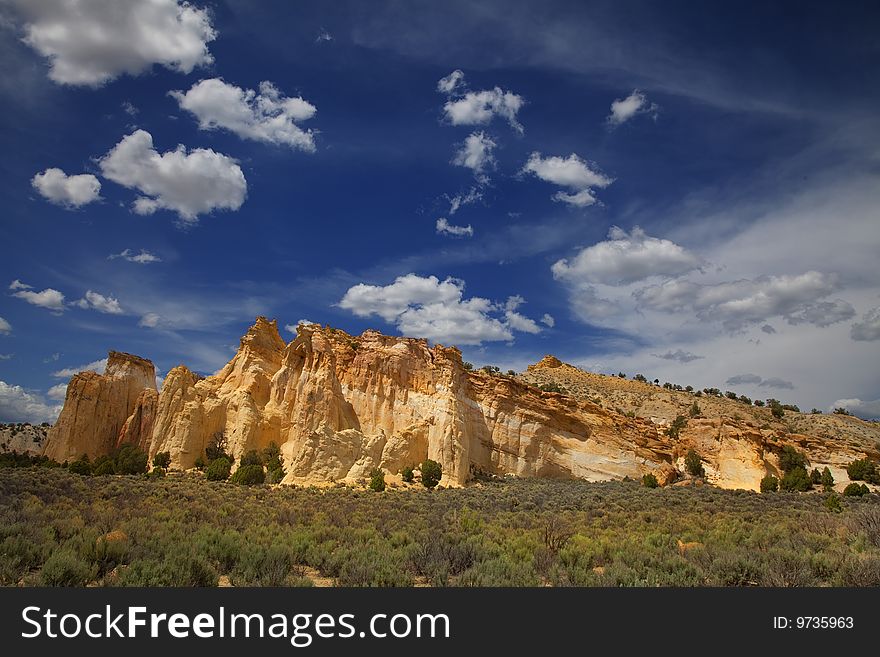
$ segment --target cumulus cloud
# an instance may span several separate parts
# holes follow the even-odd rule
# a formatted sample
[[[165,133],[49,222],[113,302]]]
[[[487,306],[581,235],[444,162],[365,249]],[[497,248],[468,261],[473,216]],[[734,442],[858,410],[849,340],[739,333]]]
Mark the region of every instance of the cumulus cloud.
[[[469,135],[456,153],[453,159],[453,164],[471,169],[478,178],[482,179],[485,170],[494,166],[495,162],[493,151],[496,147],[496,143],[483,132],[479,131]]]
[[[844,408],[854,415],[861,418],[869,420],[874,419],[880,419],[880,399],[871,401],[863,400],[855,397],[850,399],[839,399],[832,404],[828,410],[831,411],[836,408]]]
[[[78,307],[87,310],[95,310],[102,313],[109,314],[123,314],[123,311],[117,299],[110,296],[106,296],[88,289],[84,297],[73,303]]]
[[[151,0],[147,2],[120,2],[116,0],[91,0],[84,2],[65,0],[12,0],[24,22],[25,42],[49,61],[49,77],[56,83],[97,87],[125,73],[137,75],[157,64],[182,73],[189,73],[197,66],[208,64],[213,61],[207,45],[218,36],[211,23],[209,11],[178,0]]]
[[[752,324],[760,324],[773,317],[783,317],[792,325],[805,323],[823,327],[851,318],[854,312],[849,304],[839,300],[828,304],[816,301],[835,292],[840,287],[836,276],[815,271],[809,271],[799,275],[764,276],[753,280],[746,279],[715,284],[701,284],[683,280],[674,280],[639,290],[634,294],[643,307],[664,312],[678,312],[688,309],[693,310],[698,318],[707,321],[720,321],[729,331],[739,331]]]
[[[451,225],[446,218],[440,217],[436,222],[436,232],[439,234],[443,234],[458,237],[473,237],[474,231],[471,225],[463,226]]]
[[[19,298],[33,305],[47,309],[59,313],[64,311],[64,295],[59,291],[52,288],[48,288],[38,292],[33,291],[32,286],[23,283],[17,279],[10,284],[9,289],[14,290],[12,296]]]
[[[617,227],[612,227],[608,235],[610,239],[582,249],[572,260],[562,259],[553,264],[551,269],[556,279],[576,283],[599,283],[607,285],[623,285],[646,279],[653,276],[676,277],[699,268],[703,263],[700,258],[672,241],[649,236],[637,226],[629,233]]]
[[[520,297],[512,297],[503,305],[478,297],[464,298],[464,281],[447,277],[443,282],[434,276],[423,277],[413,274],[398,277],[392,284],[385,286],[358,284],[348,290],[338,305],[361,317],[376,315],[397,326],[401,333],[450,344],[477,345],[489,341],[511,341],[514,331],[539,332],[540,328],[532,321],[518,313],[516,309],[523,302]]]
[[[105,372],[108,360],[106,357],[77,367],[64,368],[58,371],[52,372],[52,376],[58,378],[69,378],[80,372],[87,371],[93,371],[99,373],[103,373]]]
[[[542,317],[540,321],[549,328],[553,328],[555,325],[555,319],[550,315],[545,313]]]
[[[35,423],[50,422],[54,423],[61,409],[61,405],[50,405],[38,394],[30,392],[19,386],[0,381],[0,422],[26,422]]]
[[[243,172],[234,159],[209,149],[194,149],[188,153],[183,145],[161,154],[154,149],[152,135],[144,130],[138,130],[124,138],[99,161],[104,176],[120,185],[139,190],[143,195],[134,202],[133,209],[137,214],[151,214],[160,208],[175,211],[184,223],[196,223],[198,215],[224,209],[237,210],[245,200],[247,186]]]
[[[320,43],[328,42],[332,41],[334,37],[326,30],[322,28],[316,37],[315,42]]]
[[[95,176],[90,174],[68,175],[60,168],[49,168],[44,171],[35,175],[31,181],[33,187],[39,194],[52,203],[70,209],[76,209],[99,199],[100,195],[101,184]]]
[[[187,92],[175,91],[169,92],[178,102],[181,108],[193,114],[198,120],[200,130],[226,129],[244,139],[283,145],[309,152],[315,152],[314,136],[311,130],[303,130],[298,123],[312,118],[317,111],[316,107],[300,97],[292,98],[285,97],[270,81],[260,82],[259,92],[229,84],[219,78],[198,81]]]
[[[284,326],[285,330],[295,335],[298,333],[298,327],[301,325],[316,325],[318,324],[307,319],[300,319],[294,324],[288,324]]]
[[[880,306],[867,311],[862,317],[860,321],[853,324],[851,328],[850,335],[853,340],[862,341],[873,341],[880,340]]]
[[[519,133],[523,133],[523,126],[517,121],[517,114],[525,102],[521,96],[496,86],[492,89],[479,91],[465,91],[464,75],[459,69],[438,81],[437,90],[449,97],[443,108],[446,119],[453,125],[487,125],[497,116],[505,120]]]
[[[0,334],[9,335],[12,331],[12,327],[8,321],[1,317],[0,318]]]
[[[637,115],[646,113],[656,117],[659,107],[654,103],[649,102],[645,94],[638,90],[634,90],[630,95],[625,98],[614,100],[611,105],[611,112],[606,119],[607,124],[611,128],[619,126]]]
[[[449,214],[453,215],[462,207],[473,203],[482,199],[483,195],[481,186],[473,186],[466,193],[458,194],[451,197],[447,197],[450,203]]]
[[[772,377],[765,379],[758,375],[750,373],[740,374],[731,377],[726,380],[726,385],[756,385],[760,387],[789,390],[793,390],[795,387],[793,383],[787,380],[782,379],[778,377]]]
[[[162,261],[161,258],[143,249],[141,249],[139,253],[136,254],[129,249],[124,249],[123,251],[117,254],[112,254],[106,259],[111,260],[119,258],[123,259],[129,262],[140,264],[148,264]]]
[[[763,377],[750,373],[745,374],[739,374],[731,377],[726,380],[726,385],[736,385],[759,384],[763,381]]]
[[[691,352],[680,349],[676,349],[675,351],[670,350],[662,354],[652,354],[656,357],[664,360],[675,361],[684,364],[704,358]]]
[[[52,400],[57,401],[64,401],[68,384],[66,383],[59,383],[49,388],[47,392],[47,397]]]
[[[604,188],[610,185],[614,180],[591,168],[587,162],[574,153],[565,158],[557,156],[544,157],[538,152],[533,152],[522,169],[523,173],[533,174],[540,179],[558,186],[568,188],[572,192],[559,191],[552,196],[553,200],[566,203],[578,207],[586,207],[597,202],[592,188]]]

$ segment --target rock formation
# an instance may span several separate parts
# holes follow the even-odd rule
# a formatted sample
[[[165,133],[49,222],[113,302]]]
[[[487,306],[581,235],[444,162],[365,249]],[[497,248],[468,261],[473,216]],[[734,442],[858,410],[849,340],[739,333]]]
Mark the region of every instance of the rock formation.
[[[463,485],[475,472],[600,480],[654,472],[662,483],[671,483],[682,470],[686,449],[696,448],[705,459],[708,480],[724,487],[757,488],[762,476],[775,470],[774,453],[785,440],[796,442],[838,475],[842,464],[866,452],[861,443],[844,445],[768,429],[722,417],[691,421],[676,441],[666,436],[664,418],[632,417],[607,407],[595,396],[543,391],[531,379],[547,381],[585,373],[548,356],[521,378],[466,369],[457,348],[367,331],[356,337],[332,328],[301,324],[296,339],[285,345],[275,323],[260,316],[244,337],[234,358],[214,376],[200,377],[182,365],[170,370],[158,395],[150,361],[112,352],[106,374],[80,373],[71,380],[61,417],[50,433],[45,454],[62,461],[86,452],[93,457],[123,443],[134,443],[152,454],[169,450],[174,468],[190,468],[209,446],[220,444],[235,457],[273,442],[280,446],[289,483],[356,482],[377,467],[393,474],[428,457],[441,463],[445,485]]]
[[[156,388],[155,368],[150,361],[130,354],[110,351],[104,375],[91,371],[81,372],[73,376],[68,385],[64,404],[56,424],[49,430],[44,455],[61,462],[86,454],[91,458],[108,453],[114,449],[118,441],[120,431],[133,411],[144,390],[149,389],[155,394]]]

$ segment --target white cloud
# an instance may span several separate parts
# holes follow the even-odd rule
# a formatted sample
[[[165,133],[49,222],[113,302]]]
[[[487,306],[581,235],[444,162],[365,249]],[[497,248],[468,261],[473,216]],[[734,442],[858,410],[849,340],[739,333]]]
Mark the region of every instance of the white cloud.
[[[662,354],[652,354],[656,357],[664,360],[675,361],[684,364],[704,358],[691,352],[680,349],[676,349],[675,351],[670,350]]]
[[[464,74],[461,70],[454,70],[452,73],[438,81],[437,90],[441,93],[448,95],[455,93],[458,87],[463,84]]]
[[[7,335],[12,332],[12,327],[8,321],[1,317],[0,318],[0,334]]]
[[[144,195],[135,201],[133,208],[137,214],[150,214],[161,208],[175,211],[184,223],[196,223],[198,215],[220,209],[237,210],[244,201],[248,187],[243,172],[234,159],[209,149],[194,149],[188,153],[183,145],[161,154],[154,149],[152,137],[147,131],[139,130],[124,138],[98,162],[105,177],[126,187],[137,189]]]
[[[35,175],[31,181],[33,187],[46,199],[54,204],[70,209],[75,209],[99,199],[100,195],[101,184],[95,176],[90,174],[68,175],[60,168],[49,168],[44,171]]]
[[[463,226],[451,225],[446,218],[439,218],[436,222],[436,232],[439,234],[444,234],[459,237],[473,237],[474,231],[471,225]]]
[[[63,312],[65,307],[64,304],[64,295],[57,290],[50,288],[45,289],[39,292],[33,291],[31,286],[25,284],[16,279],[9,287],[13,290],[18,290],[13,292],[12,296],[19,298],[33,305],[57,312]]]
[[[300,97],[292,98],[285,97],[270,81],[260,82],[259,93],[251,89],[244,89],[225,82],[220,77],[198,81],[187,92],[175,91],[169,92],[178,102],[181,108],[191,113],[198,119],[200,130],[226,129],[244,139],[283,145],[309,152],[315,151],[314,135],[311,130],[303,130],[296,123],[312,118],[317,111],[316,107]]]
[[[555,279],[577,284],[598,283],[609,285],[625,285],[654,276],[675,277],[697,269],[704,264],[701,259],[672,241],[649,236],[640,227],[634,227],[629,234],[617,227],[612,227],[609,233],[609,240],[598,243],[583,249],[571,260],[561,259],[551,267]]]
[[[326,30],[322,29],[316,37],[315,42],[318,43],[329,42],[333,40],[333,36]]]
[[[106,259],[111,260],[119,258],[123,259],[129,262],[140,264],[148,264],[162,261],[161,258],[143,249],[141,249],[139,253],[135,254],[129,249],[124,249],[123,251],[117,254],[112,254]]]
[[[295,335],[297,334],[297,327],[301,325],[318,325],[317,323],[306,319],[300,319],[294,324],[286,324],[284,327],[287,331]]]
[[[486,169],[494,167],[495,163],[493,152],[497,144],[483,132],[479,131],[468,136],[452,160],[453,164],[471,169],[479,180]]]
[[[14,356],[14,354],[0,354],[0,360],[4,361],[9,360],[11,360]]]
[[[679,279],[641,289],[633,294],[643,308],[672,313],[690,309],[703,321],[720,321],[726,329],[733,331],[741,330],[750,324],[761,324],[774,317],[783,317],[790,324],[795,325],[804,323],[822,327],[843,321],[853,316],[854,312],[848,303],[840,300],[830,303],[816,301],[835,292],[839,287],[838,276],[815,271],[810,271],[797,275],[765,276],[751,280],[747,279],[706,285]]]
[[[542,317],[540,321],[549,328],[553,328],[555,325],[555,319],[549,314],[545,313]]]
[[[91,309],[106,314],[123,314],[123,311],[117,299],[110,296],[105,296],[89,289],[84,296],[73,304],[85,310]]]
[[[56,362],[58,361],[61,355],[59,352],[55,352],[43,360],[43,363]]]
[[[511,341],[515,330],[533,332],[540,330],[534,322],[516,312],[516,307],[523,301],[518,297],[513,297],[505,304],[496,304],[485,298],[475,297],[463,299],[464,282],[450,277],[441,282],[436,276],[425,277],[409,274],[397,278],[392,284],[385,286],[359,284],[349,289],[338,305],[361,317],[376,315],[395,324],[402,334],[458,345],[477,345],[489,341]]]
[[[659,108],[656,104],[650,103],[644,93],[638,90],[634,90],[630,95],[623,99],[617,99],[612,102],[611,107],[611,113],[606,119],[607,124],[612,128],[616,127],[631,119],[638,114],[647,113],[655,117]]]
[[[87,371],[93,371],[99,373],[103,373],[105,372],[108,360],[106,357],[77,367],[66,368],[53,372],[51,376],[58,378],[69,378],[80,372]]]
[[[50,405],[37,394],[30,392],[19,386],[0,381],[0,422],[28,422],[33,423],[54,422],[61,410],[61,405]]]
[[[465,194],[458,194],[452,197],[447,197],[450,204],[449,214],[453,215],[462,207],[473,203],[483,198],[482,187],[474,186],[469,189]]]
[[[130,101],[127,100],[122,102],[121,106],[124,112],[130,116],[135,117],[139,112],[137,107],[133,105]]]
[[[869,310],[862,316],[861,321],[852,325],[850,335],[853,340],[860,341],[873,341],[880,340],[880,307],[876,307]]]
[[[83,2],[68,0],[13,0],[24,21],[25,42],[49,61],[49,77],[57,83],[97,87],[125,73],[137,76],[156,63],[182,73],[190,73],[194,67],[213,62],[207,44],[217,37],[207,9],[200,9],[179,0],[151,0],[147,3],[113,0],[90,0]]]
[[[49,388],[47,392],[47,397],[52,400],[57,401],[64,401],[68,384],[66,383],[59,383]]]
[[[595,203],[596,199],[592,191],[595,187],[604,188],[610,185],[614,180],[601,173],[592,169],[588,163],[577,155],[573,153],[566,158],[555,156],[545,158],[538,152],[533,152],[522,169],[523,173],[530,173],[547,182],[570,189],[572,193],[560,191],[553,195],[553,200],[563,202],[578,207],[586,207]]]
[[[487,125],[496,116],[506,120],[517,132],[523,133],[523,126],[517,121],[517,114],[524,104],[524,98],[514,93],[503,90],[497,86],[490,90],[474,91],[465,91],[464,74],[458,69],[439,81],[437,87],[438,91],[450,97],[443,108],[447,120],[453,125]]]
[[[154,328],[158,327],[162,320],[161,316],[158,314],[153,312],[149,312],[144,314],[138,322],[138,326],[146,328]]]
[[[864,401],[858,398],[850,399],[837,399],[828,409],[830,412],[839,407],[847,409],[852,414],[865,419],[876,419],[880,418],[880,400]]]

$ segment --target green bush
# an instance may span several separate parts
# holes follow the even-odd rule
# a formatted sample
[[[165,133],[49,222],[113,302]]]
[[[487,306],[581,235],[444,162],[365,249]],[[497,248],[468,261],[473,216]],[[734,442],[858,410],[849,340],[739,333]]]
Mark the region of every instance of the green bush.
[[[164,452],[159,452],[153,456],[152,464],[154,467],[166,469],[170,466],[171,460],[171,456],[169,450]]]
[[[830,512],[838,513],[842,511],[842,505],[839,496],[833,493],[832,493],[826,497],[824,501],[824,505]]]
[[[646,473],[642,478],[642,485],[646,488],[656,488],[660,485],[655,475],[651,473]]]
[[[370,477],[369,488],[374,491],[381,492],[385,490],[386,486],[384,476],[384,472],[380,469],[377,468],[372,470]]]
[[[413,482],[414,478],[414,470],[412,466],[405,466],[401,471],[402,481],[409,483]]]
[[[92,470],[92,474],[96,476],[113,475],[115,471],[113,463],[110,459],[105,458],[96,462]]]
[[[666,434],[671,438],[678,439],[682,430],[687,426],[687,418],[681,415],[678,415],[666,430]]]
[[[255,450],[250,450],[245,454],[241,457],[240,466],[242,467],[247,466],[256,465],[263,466],[263,460],[259,453]]]
[[[860,497],[869,494],[870,490],[868,488],[865,484],[851,483],[845,487],[844,492],[843,491],[844,496],[851,496]]]
[[[153,478],[162,478],[166,476],[167,472],[165,468],[156,466],[152,468],[152,470],[148,473],[148,477]]]
[[[88,456],[84,454],[76,460],[69,463],[68,470],[73,473],[80,475],[88,476],[92,474],[92,466]]]
[[[700,477],[705,476],[705,472],[700,455],[694,449],[689,449],[685,458],[685,466],[687,473],[693,476]]]
[[[225,481],[229,476],[232,464],[226,457],[220,457],[211,462],[206,471],[206,478],[211,481]]]
[[[196,459],[193,466],[194,467],[200,470],[204,470],[207,466],[205,459],[201,456],[200,456],[196,458]]]
[[[258,464],[248,463],[250,464],[241,465],[232,476],[229,480],[233,483],[244,485],[257,485],[265,483],[265,476],[263,466]]]
[[[780,419],[784,417],[785,413],[784,409],[781,403],[777,400],[773,399],[769,399],[767,402],[772,414],[774,418]]]
[[[689,416],[692,418],[698,418],[701,414],[701,410],[697,402],[693,402],[693,403],[689,410]]]
[[[442,466],[437,462],[427,458],[421,465],[421,483],[427,488],[433,488],[437,486],[442,476]]]
[[[822,478],[822,474],[816,467],[811,471],[810,476],[812,484],[817,485],[821,483]]]
[[[787,491],[798,491],[803,492],[812,489],[812,483],[810,476],[805,467],[798,466],[791,469],[785,473],[780,482],[780,489]]]
[[[773,474],[769,474],[763,478],[760,483],[760,489],[762,493],[772,492],[776,492],[779,487],[779,480]]]
[[[880,475],[877,470],[876,464],[866,457],[852,462],[847,468],[847,472],[850,479],[854,481],[864,481],[875,484],[880,483]]]
[[[823,471],[821,477],[820,482],[826,491],[832,489],[835,482],[834,478],[829,468],[826,466]]]
[[[796,468],[806,468],[807,462],[805,455],[790,445],[785,445],[782,449],[779,458],[780,467],[785,474]]]
[[[43,565],[40,575],[42,583],[47,586],[57,586],[64,587],[83,586],[89,582],[96,574],[97,569],[78,556],[74,550],[68,547],[62,547],[55,550]]]
[[[116,474],[142,474],[147,471],[148,455],[139,449],[135,445],[127,444],[118,448],[112,457],[114,468]]]
[[[267,471],[266,476],[266,483],[271,484],[276,484],[280,483],[283,479],[285,475],[285,471],[281,468],[276,468]]]

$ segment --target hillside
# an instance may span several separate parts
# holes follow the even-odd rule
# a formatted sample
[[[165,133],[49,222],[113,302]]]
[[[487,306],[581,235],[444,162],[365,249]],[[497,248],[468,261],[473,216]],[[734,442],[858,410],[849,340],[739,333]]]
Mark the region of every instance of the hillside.
[[[41,454],[44,448],[49,424],[35,425],[28,423],[7,423],[0,425],[0,451],[24,453],[35,455]]]

